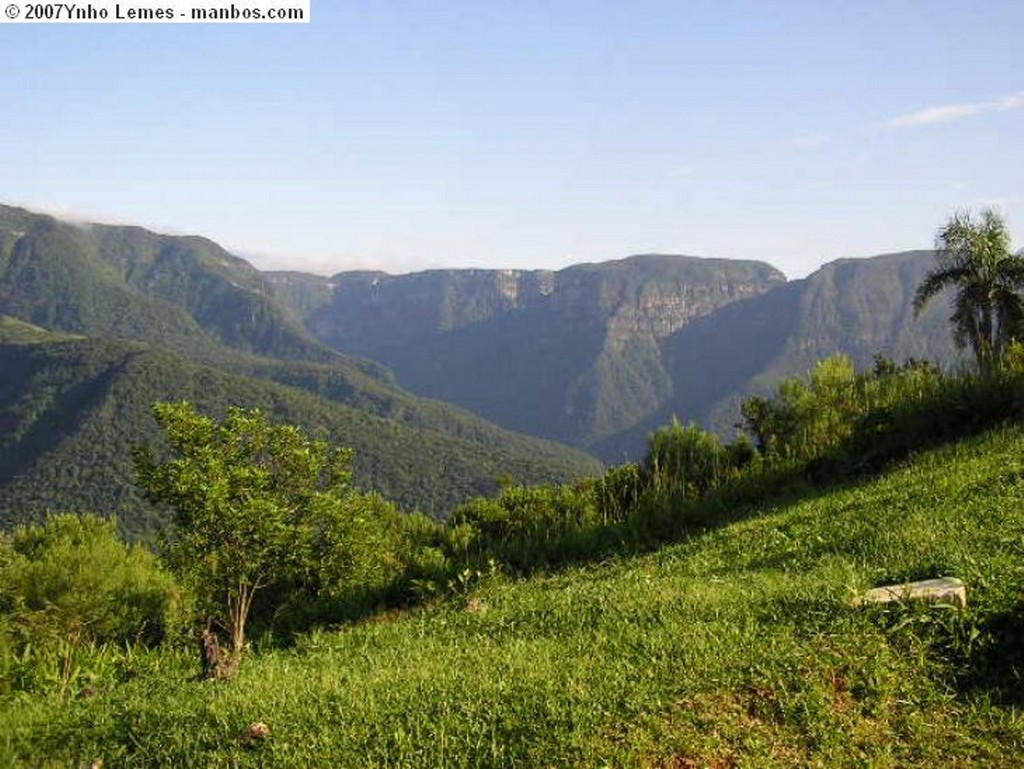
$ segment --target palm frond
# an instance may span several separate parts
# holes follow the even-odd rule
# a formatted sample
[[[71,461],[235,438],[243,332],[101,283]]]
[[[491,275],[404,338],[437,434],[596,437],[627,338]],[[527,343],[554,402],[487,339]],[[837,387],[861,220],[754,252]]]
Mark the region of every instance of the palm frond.
[[[949,287],[961,284],[970,276],[970,272],[963,266],[954,264],[944,267],[939,267],[927,274],[916,290],[913,302],[914,315],[920,314],[928,302],[937,295]]]

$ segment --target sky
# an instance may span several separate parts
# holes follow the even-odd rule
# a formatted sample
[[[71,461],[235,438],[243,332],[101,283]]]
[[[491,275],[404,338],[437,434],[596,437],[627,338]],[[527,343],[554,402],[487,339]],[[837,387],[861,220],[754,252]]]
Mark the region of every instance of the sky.
[[[607,2],[595,0],[382,1],[312,0],[311,23],[303,25],[0,25],[0,202],[88,221],[139,224],[162,232],[208,236],[264,269],[299,269],[326,274],[359,267],[401,272],[437,267],[548,268],[654,252],[765,260],[797,278],[834,259],[929,247],[939,226],[957,209],[998,205],[1024,247],[1024,64],[1020,47],[1024,2],[1014,0],[875,0]]]

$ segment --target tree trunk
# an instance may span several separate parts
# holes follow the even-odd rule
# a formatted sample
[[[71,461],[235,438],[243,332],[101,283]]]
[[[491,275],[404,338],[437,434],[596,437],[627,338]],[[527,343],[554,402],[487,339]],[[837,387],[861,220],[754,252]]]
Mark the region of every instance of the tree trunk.
[[[237,665],[230,654],[220,645],[215,633],[208,628],[202,632],[200,647],[201,659],[203,670],[203,677],[207,679],[221,679],[231,677],[237,669]]]
[[[229,630],[231,637],[232,653],[236,658],[240,658],[243,652],[246,640],[245,629],[253,597],[258,587],[243,583],[238,584],[237,591],[228,598],[229,618]]]

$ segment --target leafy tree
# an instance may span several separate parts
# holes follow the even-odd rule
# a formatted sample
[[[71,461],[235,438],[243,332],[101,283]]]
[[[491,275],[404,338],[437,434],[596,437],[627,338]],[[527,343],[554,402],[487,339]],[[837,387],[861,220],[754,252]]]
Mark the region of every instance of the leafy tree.
[[[233,408],[221,424],[198,413],[190,403],[157,403],[153,412],[166,433],[173,457],[158,463],[149,449],[139,450],[136,459],[137,479],[150,498],[169,506],[173,512],[167,546],[168,557],[175,570],[197,587],[197,597],[210,622],[215,622],[229,633],[231,657],[237,662],[246,642],[246,625],[256,594],[265,588],[302,579],[323,565],[312,560],[331,557],[339,569],[350,567],[355,559],[347,557],[339,533],[352,530],[352,499],[364,499],[349,488],[351,451],[308,439],[296,426],[272,425],[261,411]],[[323,543],[333,544],[326,552]]]
[[[930,300],[945,289],[952,287],[956,289],[951,319],[954,340],[958,347],[970,347],[981,371],[987,372],[999,361],[1007,345],[1020,332],[1024,314],[1024,302],[1018,292],[1024,285],[1024,253],[1011,253],[1011,237],[1005,221],[997,211],[987,207],[977,219],[969,212],[957,212],[940,230],[936,239],[938,266],[925,276],[915,295],[914,308],[918,315]]]

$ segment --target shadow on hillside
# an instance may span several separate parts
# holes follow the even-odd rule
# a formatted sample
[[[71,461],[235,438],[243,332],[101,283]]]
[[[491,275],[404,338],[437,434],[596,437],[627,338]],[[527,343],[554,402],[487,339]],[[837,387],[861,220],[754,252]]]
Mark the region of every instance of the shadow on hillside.
[[[980,626],[979,645],[970,654],[965,671],[958,677],[957,686],[962,694],[970,696],[988,696],[994,703],[1005,706],[1024,707],[1024,599],[1007,611],[991,615]]]

